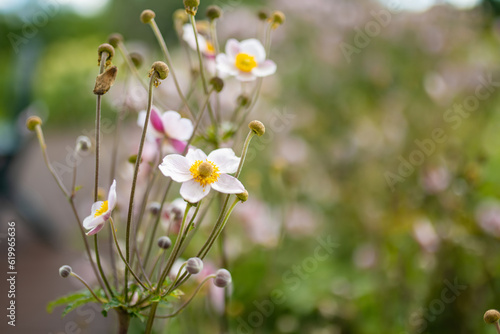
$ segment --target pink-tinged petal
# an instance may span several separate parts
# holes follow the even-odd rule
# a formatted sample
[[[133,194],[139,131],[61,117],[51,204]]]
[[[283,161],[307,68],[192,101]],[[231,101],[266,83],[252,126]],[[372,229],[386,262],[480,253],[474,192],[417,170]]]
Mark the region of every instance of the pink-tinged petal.
[[[180,195],[187,201],[191,203],[197,203],[209,193],[211,188],[210,185],[203,187],[195,180],[190,180],[183,183],[180,189]]]
[[[162,121],[161,117],[158,111],[153,107],[151,110],[151,113],[150,118],[151,124],[155,130],[161,133],[164,133],[165,131]]]
[[[235,59],[236,56],[239,52],[240,54],[240,43],[235,39],[229,39],[226,43],[225,52],[230,59]]]
[[[189,180],[193,178],[189,170],[190,166],[186,157],[176,154],[170,154],[165,157],[159,167],[160,170],[165,176],[170,177],[177,182],[184,182]]]
[[[102,224],[100,224],[94,227],[94,228],[87,232],[86,233],[87,236],[90,236],[98,233],[105,225],[103,222]]]
[[[256,77],[252,72],[246,72],[240,71],[236,77],[239,80],[245,82],[249,81],[253,81],[257,78]]]
[[[190,167],[195,162],[198,160],[200,160],[205,161],[207,158],[206,154],[200,149],[189,149],[188,153],[185,155]]]
[[[173,120],[168,123],[164,123],[165,125],[165,132],[169,138],[186,141],[190,138],[193,132],[194,128],[192,123],[190,119],[184,118],[180,118],[174,121]]]
[[[216,182],[212,183],[211,185],[213,189],[222,193],[233,194],[237,194],[241,193],[245,191],[245,189],[243,185],[239,180],[232,176],[225,174],[221,174]]]
[[[241,42],[240,45],[240,52],[248,54],[254,56],[257,63],[263,62],[266,58],[266,54],[265,49],[261,42],[259,40],[252,38],[253,39],[248,39]]]
[[[237,169],[240,162],[240,158],[236,156],[233,150],[229,148],[222,148],[213,151],[208,155],[207,159],[215,164],[219,169],[220,173],[236,173]]]
[[[170,142],[173,148],[179,153],[183,153],[187,145],[187,142],[178,140],[176,139],[170,139]]]
[[[216,58],[216,69],[225,74],[232,75],[234,76],[238,74],[238,70],[235,65],[235,59],[231,60],[226,54],[218,54]]]
[[[102,215],[100,216],[94,217],[94,214],[91,215],[86,217],[83,222],[83,227],[88,230],[95,228],[97,225],[104,224],[105,220]]]
[[[271,60],[265,60],[264,62],[260,63],[259,63],[258,67],[254,68],[252,71],[253,74],[259,77],[262,77],[271,75],[275,73],[277,67],[275,63]]]
[[[116,185],[116,180],[113,180],[113,182],[111,186],[110,187],[108,195],[108,210],[109,212],[113,211],[116,205],[117,200]]]

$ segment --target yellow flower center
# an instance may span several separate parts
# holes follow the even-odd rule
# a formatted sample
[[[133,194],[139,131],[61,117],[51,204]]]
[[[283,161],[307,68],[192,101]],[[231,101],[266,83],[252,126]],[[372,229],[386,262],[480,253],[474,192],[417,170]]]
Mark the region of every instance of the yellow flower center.
[[[244,53],[238,53],[236,57],[235,66],[240,70],[244,72],[251,72],[252,69],[258,66],[257,62],[256,62],[254,57],[248,54]]]
[[[96,217],[100,216],[105,213],[108,209],[108,201],[104,201],[99,209],[95,212],[94,217]]]
[[[212,54],[215,52],[215,48],[213,44],[211,42],[207,41],[206,44],[206,52]]]
[[[217,181],[220,175],[218,167],[212,162],[207,160],[205,161],[197,160],[189,169],[195,181],[199,183],[203,187],[204,187]]]

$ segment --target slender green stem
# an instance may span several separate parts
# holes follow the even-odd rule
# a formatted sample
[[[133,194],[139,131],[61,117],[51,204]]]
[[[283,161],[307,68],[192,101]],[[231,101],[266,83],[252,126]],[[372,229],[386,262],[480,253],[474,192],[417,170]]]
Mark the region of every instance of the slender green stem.
[[[197,49],[198,58],[199,62],[201,79],[205,95],[209,95],[209,92],[207,84],[205,77],[205,73],[203,63],[202,55],[198,39],[198,33],[196,28],[196,24],[194,15],[189,15],[190,21],[194,32]],[[218,125],[215,116],[210,103],[208,103],[208,108],[211,120],[215,130],[216,135],[219,132],[217,131]]]
[[[94,244],[96,260],[97,266],[98,268],[104,283],[111,296],[114,297],[114,294],[108,281],[104,273],[101,262],[100,258],[98,240],[97,234],[94,234]]]
[[[205,278],[198,286],[192,295],[178,310],[171,314],[162,316],[156,316],[156,318],[169,318],[174,317],[179,314],[182,310],[186,308],[187,306],[193,299],[206,282],[210,279],[212,279],[216,277],[216,275],[210,275],[206,277]]]
[[[93,296],[99,303],[103,304],[106,301],[101,300],[93,291],[83,278],[82,278],[77,274],[73,272],[71,272],[70,275],[76,278],[83,284],[84,284]]]
[[[183,102],[188,112],[190,118],[194,120],[194,116],[184,95],[181,89],[173,66],[169,52],[163,37],[154,19],[150,20],[150,25],[159,43],[166,60],[167,66],[168,64],[169,69],[174,81],[174,83],[178,92],[179,96]]]
[[[133,207],[138,174],[139,168],[142,158],[142,153],[151,112],[152,105],[153,91],[153,86],[155,81],[157,77],[157,73],[153,72],[150,79],[148,94],[148,100],[147,113],[146,115],[142,133],[138,152],[135,166],[130,195],[127,219],[126,230],[126,262],[129,263],[130,259],[130,235],[132,219]],[[127,301],[128,285],[127,283],[128,279],[128,266],[125,270],[125,278],[124,297]]]
[[[145,285],[138,277],[135,273],[130,266],[128,262],[123,255],[123,254],[117,240],[115,227],[112,218],[109,219],[112,228],[113,236],[116,247],[121,258],[124,263],[130,272],[139,284],[147,291],[149,291],[149,288],[145,286]]]
[[[150,312],[148,316],[148,320],[144,334],[150,334],[152,329],[155,317],[155,314],[158,306],[158,302],[152,302]]]

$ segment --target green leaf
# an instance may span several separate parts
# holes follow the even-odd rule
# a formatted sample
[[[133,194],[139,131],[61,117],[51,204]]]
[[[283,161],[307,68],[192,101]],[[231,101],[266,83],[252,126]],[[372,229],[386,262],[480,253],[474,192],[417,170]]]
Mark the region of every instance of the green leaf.
[[[72,303],[67,305],[65,309],[64,309],[62,313],[62,317],[66,316],[67,314],[78,307],[87,303],[96,301],[94,297],[92,296],[86,298],[80,299]]]
[[[134,311],[130,312],[131,315],[136,317],[142,322],[146,321],[145,320],[145,316],[139,313],[139,311]]]
[[[80,299],[88,298],[90,294],[89,294],[87,290],[83,290],[85,291],[80,291],[61,297],[58,299],[48,303],[46,309],[48,313],[52,313],[53,309],[57,306],[58,306],[71,303],[76,301]]]
[[[117,308],[125,305],[121,303],[118,299],[114,298],[113,297],[111,301],[107,303],[102,306],[103,308],[106,312],[113,308]]]

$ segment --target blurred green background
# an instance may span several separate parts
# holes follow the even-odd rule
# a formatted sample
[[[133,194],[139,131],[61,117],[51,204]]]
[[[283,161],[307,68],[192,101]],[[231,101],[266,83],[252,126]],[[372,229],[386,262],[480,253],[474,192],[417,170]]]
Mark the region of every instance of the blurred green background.
[[[271,57],[278,65],[278,73],[265,81],[262,98],[254,114],[268,126],[268,135],[259,140],[242,177],[253,198],[237,211],[226,233],[234,284],[230,306],[232,333],[301,333],[324,334],[351,333],[495,333],[495,328],[482,322],[483,313],[489,308],[500,308],[500,26],[498,1],[355,1],[327,0],[203,1],[198,16],[203,17],[205,6],[216,3],[226,11],[218,27],[222,46],[229,37],[241,39],[256,35],[258,9],[281,10],[286,14],[287,22],[274,33]],[[53,207],[66,204],[45,169],[35,140],[22,129],[27,114],[42,114],[50,153],[61,161],[82,129],[93,129],[95,98],[91,91],[96,73],[96,49],[112,32],[122,33],[129,49],[145,53],[144,77],[149,63],[162,57],[153,35],[138,19],[143,8],[155,9],[158,24],[180,67],[184,66],[172,19],[173,11],[182,7],[182,1],[0,1],[0,144],[2,175],[2,222],[19,218],[19,265],[24,267],[19,284],[19,330],[12,333],[67,332],[68,321],[75,321],[81,333],[110,332],[115,324],[95,311],[92,320],[83,314],[72,314],[61,320],[58,314],[45,314],[45,303],[76,288],[56,275],[58,266],[80,258],[77,233],[66,220],[70,210]],[[217,333],[217,307],[208,301],[218,299],[205,290],[208,298],[198,297],[191,308],[170,324],[172,333]],[[115,107],[112,98],[104,98],[103,117],[114,119]],[[316,249],[330,239],[337,246],[323,259]],[[29,223],[40,211],[46,218]],[[127,118],[133,125],[136,116]],[[116,65],[123,66],[120,56]]]

